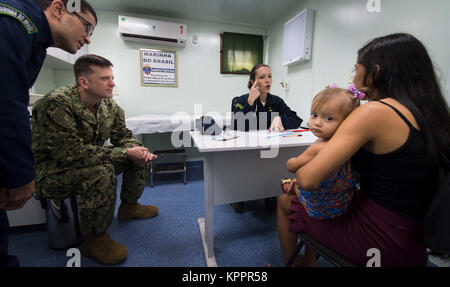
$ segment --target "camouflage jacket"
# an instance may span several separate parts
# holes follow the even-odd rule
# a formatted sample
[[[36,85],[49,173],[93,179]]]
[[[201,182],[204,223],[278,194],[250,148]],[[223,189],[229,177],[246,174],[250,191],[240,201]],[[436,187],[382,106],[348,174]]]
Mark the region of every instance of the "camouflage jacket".
[[[143,146],[140,142],[132,137],[131,131],[126,128],[125,123],[124,111],[111,99],[102,99],[97,107],[96,115],[88,109],[86,105],[82,102],[77,87],[73,84],[49,92],[46,96],[35,103],[33,107],[31,123],[32,127],[32,147],[35,157],[35,164],[38,181],[47,175],[79,167],[87,167],[101,164],[118,162],[126,160],[126,156],[122,153],[125,148],[135,146]],[[108,138],[112,142],[113,148],[103,146]]]

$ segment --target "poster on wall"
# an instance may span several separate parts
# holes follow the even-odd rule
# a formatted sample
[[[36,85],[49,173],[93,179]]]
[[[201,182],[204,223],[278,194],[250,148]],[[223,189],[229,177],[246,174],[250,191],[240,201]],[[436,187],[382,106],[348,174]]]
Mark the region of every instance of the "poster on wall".
[[[141,85],[144,86],[173,87],[177,87],[178,82],[177,73],[176,51],[171,50],[155,49],[140,49],[140,58],[141,80]]]

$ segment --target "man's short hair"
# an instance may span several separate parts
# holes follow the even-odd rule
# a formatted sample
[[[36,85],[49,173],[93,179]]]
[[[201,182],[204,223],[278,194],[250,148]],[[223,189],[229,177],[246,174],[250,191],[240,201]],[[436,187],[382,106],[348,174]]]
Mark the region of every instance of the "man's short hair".
[[[80,56],[76,61],[74,65],[74,69],[75,79],[78,83],[78,78],[82,76],[89,76],[87,75],[94,73],[90,66],[107,67],[112,67],[113,65],[110,61],[105,58],[102,57],[94,54],[85,54],[87,55]]]
[[[89,12],[95,19],[96,23],[98,23],[98,21],[96,13],[90,4],[85,0],[74,0],[76,1],[80,1],[80,8],[82,13],[84,13]],[[34,0],[41,8],[42,10],[46,10],[50,5],[53,1],[54,0]],[[67,4],[69,0],[61,0],[64,4],[67,10]]]

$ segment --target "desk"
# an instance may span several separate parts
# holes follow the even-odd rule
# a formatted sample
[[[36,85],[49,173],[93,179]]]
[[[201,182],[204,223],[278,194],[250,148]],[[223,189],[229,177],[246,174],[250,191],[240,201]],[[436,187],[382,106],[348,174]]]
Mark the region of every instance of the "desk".
[[[215,141],[212,136],[202,135],[197,131],[191,131],[190,135],[199,151],[204,154],[204,203],[205,217],[198,219],[207,265],[211,267],[217,266],[214,250],[214,243],[213,216],[214,206],[230,203],[277,196],[281,193],[280,186],[280,178],[293,176],[286,170],[286,162],[289,158],[297,156],[318,139],[310,132],[302,132],[300,137],[268,137],[268,131],[254,131],[248,132],[232,131],[238,138],[226,141]]]
[[[195,116],[183,113],[176,113],[174,114],[150,114],[133,117],[126,119],[126,127],[131,130],[134,135],[143,134],[161,133],[177,131],[190,131],[194,130],[195,124]],[[211,114],[219,126],[230,125],[231,123],[231,114],[224,115],[216,114]]]

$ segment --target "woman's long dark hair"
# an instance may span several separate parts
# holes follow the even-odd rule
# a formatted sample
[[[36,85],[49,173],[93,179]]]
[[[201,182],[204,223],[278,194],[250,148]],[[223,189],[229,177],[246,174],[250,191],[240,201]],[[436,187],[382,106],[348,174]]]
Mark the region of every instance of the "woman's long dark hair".
[[[374,39],[358,51],[358,63],[364,66],[367,70],[363,83],[365,87],[376,89],[381,98],[393,97],[411,111],[424,135],[426,143],[426,152],[428,161],[432,168],[442,168],[445,172],[449,172],[450,154],[450,117],[449,108],[444,98],[431,60],[426,49],[420,41],[413,36],[408,34],[398,33]]]

